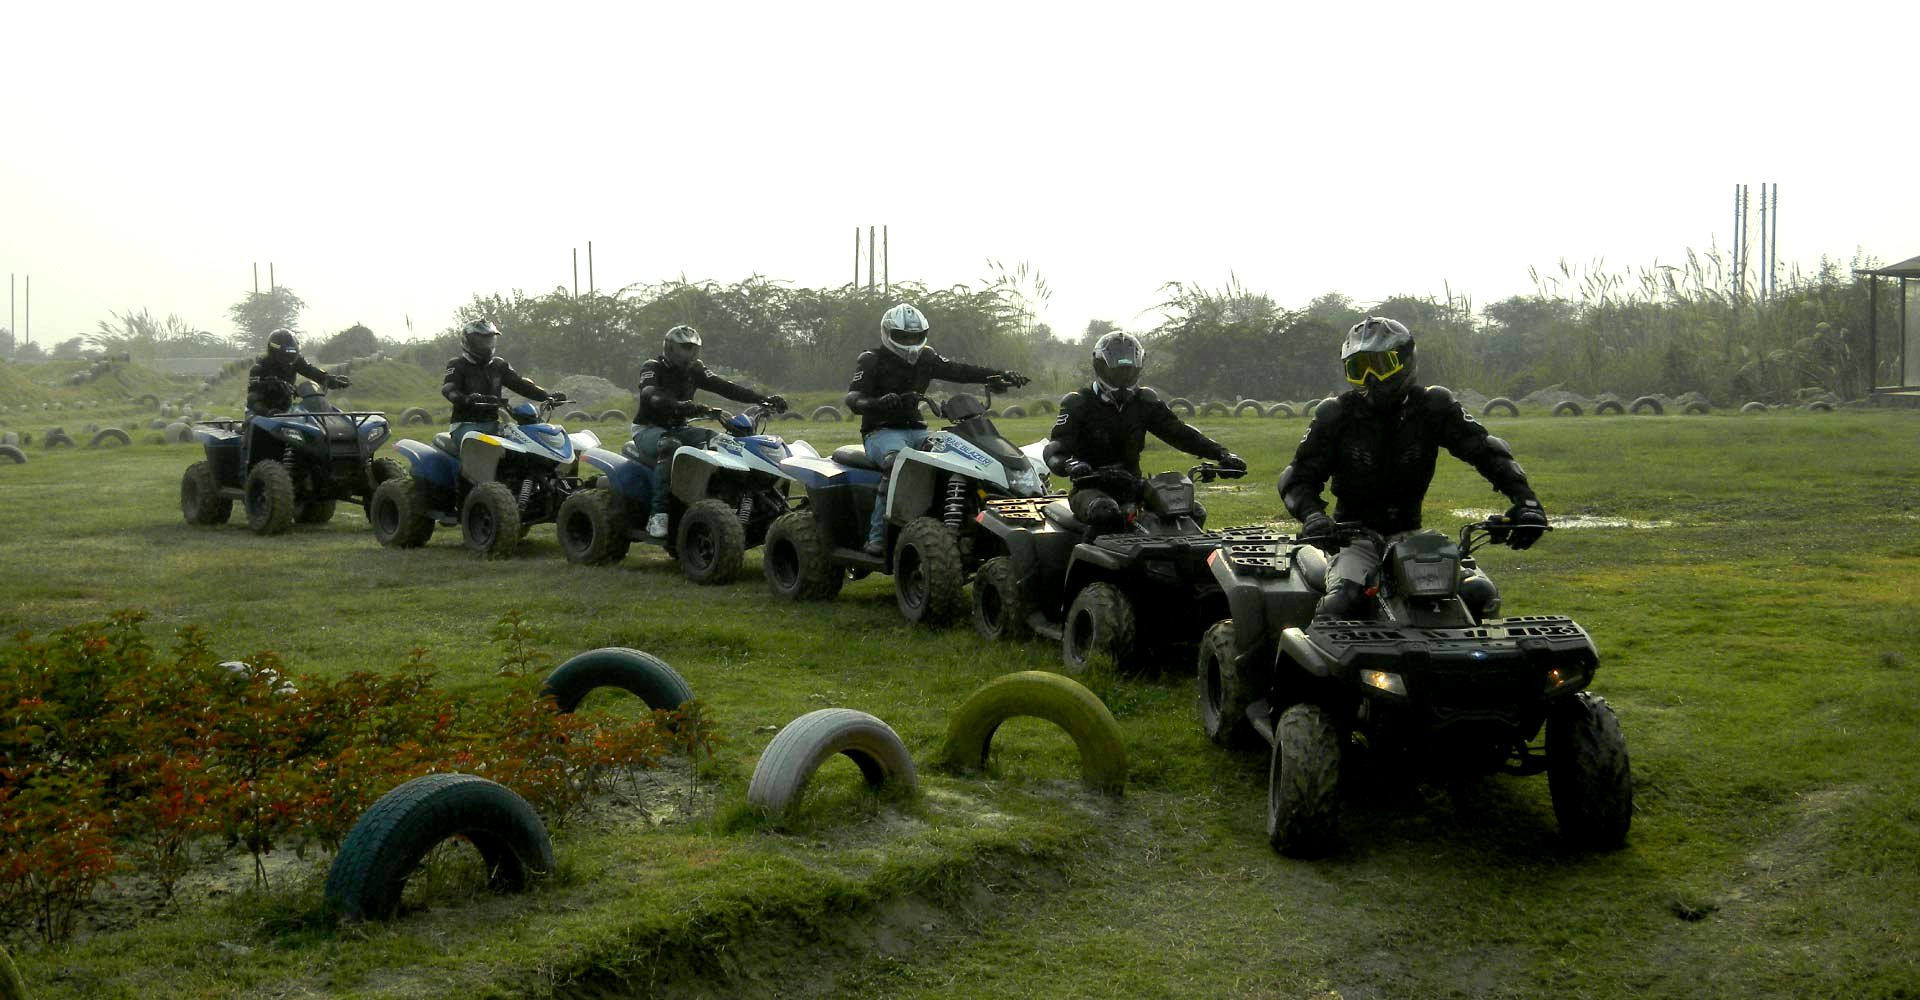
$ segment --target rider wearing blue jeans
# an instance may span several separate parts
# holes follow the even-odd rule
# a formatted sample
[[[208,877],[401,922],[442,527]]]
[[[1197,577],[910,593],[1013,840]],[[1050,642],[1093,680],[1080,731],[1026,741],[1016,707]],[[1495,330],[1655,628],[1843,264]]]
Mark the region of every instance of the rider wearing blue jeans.
[[[716,435],[714,430],[689,426],[688,419],[706,412],[709,408],[692,400],[697,391],[705,390],[738,402],[762,405],[778,413],[788,407],[783,396],[763,393],[728,380],[710,370],[698,359],[704,340],[694,327],[683,324],[672,327],[664,336],[661,355],[644,363],[639,377],[638,402],[634,424],[634,447],[640,461],[654,464],[653,490],[647,531],[652,538],[664,538],[669,530],[672,457],[682,445],[702,446]]]
[[[516,371],[506,360],[494,352],[500,331],[492,321],[483,319],[471,322],[462,329],[462,353],[448,362],[440,394],[452,404],[450,435],[456,452],[463,438],[473,432],[499,433],[498,408],[506,404],[502,392],[508,390],[539,402],[566,402],[564,394],[547,391]]]
[[[1001,371],[947,359],[927,347],[926,339],[930,324],[916,307],[902,302],[883,314],[881,325],[881,349],[861,353],[845,401],[850,410],[861,415],[864,453],[883,472],[864,548],[869,555],[883,555],[885,548],[886,500],[893,458],[902,448],[919,447],[930,434],[919,412],[919,401],[933,379],[980,385],[996,379],[1019,387],[1029,380],[1015,371]]]

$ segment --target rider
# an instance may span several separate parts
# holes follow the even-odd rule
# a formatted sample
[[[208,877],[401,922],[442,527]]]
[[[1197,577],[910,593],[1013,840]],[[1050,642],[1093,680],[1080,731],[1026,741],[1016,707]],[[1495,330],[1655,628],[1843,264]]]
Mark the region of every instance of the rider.
[[[679,446],[702,446],[717,434],[714,430],[689,426],[688,419],[706,413],[708,408],[691,400],[701,388],[737,402],[762,405],[778,413],[787,410],[787,401],[778,394],[763,394],[719,376],[698,360],[703,341],[696,328],[683,324],[672,327],[664,336],[661,355],[642,364],[638,385],[638,401],[634,426],[634,445],[640,461],[654,465],[651,513],[646,529],[652,538],[663,538],[668,534],[671,461]]]
[[[246,409],[253,414],[267,415],[284,412],[293,406],[294,377],[299,374],[318,381],[327,389],[341,389],[349,387],[352,381],[344,375],[333,375],[307,361],[302,355],[295,335],[290,329],[280,328],[269,333],[266,350],[251,367],[247,387]]]
[[[931,324],[913,304],[900,303],[887,310],[881,318],[881,349],[864,351],[859,357],[845,402],[851,411],[862,415],[861,429],[866,456],[883,470],[864,550],[875,557],[885,552],[885,513],[888,477],[895,454],[903,448],[919,446],[928,436],[926,425],[920,418],[919,402],[932,379],[974,384],[1003,383],[1014,388],[1028,383],[1028,378],[1013,370],[1000,371],[948,359],[927,347],[926,339]]]
[[[1144,364],[1144,346],[1132,334],[1116,331],[1103,335],[1093,347],[1093,384],[1067,394],[1059,403],[1059,412],[1045,454],[1050,470],[1073,481],[1069,502],[1077,518],[1098,530],[1114,530],[1121,526],[1126,505],[1143,500],[1144,486],[1139,460],[1148,431],[1183,452],[1215,460],[1224,469],[1245,472],[1246,461],[1180,419],[1153,389],[1138,385]],[[1120,489],[1112,480],[1095,474],[1103,469],[1123,470],[1132,482]]]
[[[1406,326],[1390,318],[1370,317],[1352,327],[1340,348],[1345,378],[1355,387],[1319,405],[1290,465],[1282,473],[1277,487],[1287,511],[1303,522],[1302,536],[1332,554],[1325,597],[1317,604],[1316,615],[1351,619],[1366,614],[1366,591],[1384,556],[1384,547],[1420,528],[1422,501],[1430,483],[1440,446],[1470,464],[1512,503],[1506,515],[1513,525],[1501,539],[1517,550],[1531,546],[1547,528],[1548,518],[1506,441],[1490,435],[1443,386],[1416,386],[1415,339]],[[1379,537],[1355,536],[1343,547],[1335,532],[1335,521],[1358,521]],[[1321,491],[1331,477],[1336,515],[1329,517]],[[1477,601],[1476,615],[1497,595],[1489,585]]]
[[[539,402],[562,403],[568,401],[564,394],[545,390],[518,372],[503,358],[495,355],[495,343],[501,332],[491,320],[479,319],[468,323],[461,331],[462,353],[448,362],[440,394],[452,404],[450,435],[456,449],[467,434],[477,432],[497,434],[499,430],[498,408],[506,404],[501,392],[506,389]]]

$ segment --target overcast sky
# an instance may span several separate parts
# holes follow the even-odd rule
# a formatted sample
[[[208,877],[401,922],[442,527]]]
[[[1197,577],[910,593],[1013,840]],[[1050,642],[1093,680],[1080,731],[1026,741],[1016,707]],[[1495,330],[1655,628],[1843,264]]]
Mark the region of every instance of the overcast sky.
[[[0,32],[0,271],[33,276],[33,339],[49,344],[140,306],[225,333],[225,308],[251,288],[254,261],[307,300],[306,331],[328,333],[360,320],[387,337],[438,331],[473,293],[570,284],[572,249],[592,241],[600,289],[677,276],[733,281],[755,272],[810,287],[849,280],[854,226],[890,225],[893,276],[941,285],[978,282],[989,258],[1031,262],[1054,289],[1044,320],[1066,333],[1098,317],[1145,329],[1163,282],[1242,283],[1294,306],[1334,289],[1367,303],[1397,293],[1467,292],[1480,304],[1531,288],[1527,268],[1603,258],[1614,267],[1668,262],[1730,240],[1734,183],[1780,184],[1783,263],[1866,252],[1891,262],[1920,252],[1919,140],[1910,103],[1915,5],[1587,4],[1203,4],[639,4],[25,3],[8,6]]]

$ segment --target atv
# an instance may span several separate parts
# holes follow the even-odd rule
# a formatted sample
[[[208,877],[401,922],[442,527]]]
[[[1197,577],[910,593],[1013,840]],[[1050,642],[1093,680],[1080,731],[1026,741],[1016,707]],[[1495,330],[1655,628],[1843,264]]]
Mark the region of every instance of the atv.
[[[465,546],[478,557],[506,558],[532,525],[553,521],[565,499],[580,487],[576,474],[580,451],[600,444],[593,431],[570,432],[546,420],[561,399],[539,403],[521,402],[510,406],[497,434],[472,432],[454,449],[449,431],[437,433],[429,444],[404,439],[394,445],[410,465],[408,476],[380,483],[367,510],[377,540],[386,547],[411,548],[426,544],[437,525],[460,525]]]
[[[1380,572],[1369,590],[1372,614],[1368,621],[1315,618],[1314,609],[1325,588],[1327,557],[1308,539],[1259,528],[1226,531],[1211,564],[1232,616],[1208,629],[1198,657],[1197,704],[1204,732],[1220,745],[1270,747],[1267,829],[1272,847],[1289,855],[1316,856],[1335,847],[1342,756],[1357,747],[1391,766],[1386,774],[1547,774],[1554,810],[1564,837],[1583,846],[1606,848],[1623,843],[1632,815],[1632,781],[1624,735],[1606,700],[1586,690],[1599,666],[1594,642],[1577,623],[1563,616],[1497,617],[1499,598],[1471,557],[1476,548],[1505,540],[1513,526],[1502,516],[1463,525],[1457,542],[1436,531],[1416,531],[1385,547]],[[1342,545],[1366,529],[1349,521],[1335,526]]]
[[[589,447],[581,458],[598,473],[562,503],[555,529],[569,561],[593,566],[623,560],[633,542],[659,545],[678,560],[687,579],[700,584],[723,584],[736,578],[746,550],[763,543],[773,522],[794,508],[789,499],[791,477],[779,463],[792,456],[818,458],[817,452],[804,441],[786,442],[779,436],[762,433],[771,411],[756,404],[735,415],[711,408],[704,417],[718,420],[725,429],[702,446],[682,446],[674,453],[668,534],[657,540],[645,532],[654,486],[653,462],[641,461],[631,440],[619,452]]]
[[[1035,443],[1024,451],[999,433],[980,398],[959,393],[938,404],[927,402],[947,426],[930,434],[919,448],[898,451],[889,474],[884,555],[869,555],[862,549],[883,471],[868,458],[861,443],[840,447],[828,458],[795,455],[781,464],[808,492],[808,508],[783,515],[769,529],[762,568],[775,595],[790,599],[832,600],[848,578],[878,572],[893,575],[898,606],[910,623],[943,624],[964,614],[966,580],[982,561],[997,553],[997,543],[980,529],[977,516],[994,497],[1035,499],[1047,496],[1047,477]],[[1005,383],[988,382],[988,401]]]
[[[298,400],[290,410],[276,414],[251,414],[242,420],[214,420],[197,422],[192,431],[204,449],[204,460],[192,464],[182,477],[180,501],[184,519],[190,524],[213,525],[227,522],[235,500],[241,500],[250,529],[261,535],[285,533],[294,524],[322,524],[332,519],[338,500],[366,503],[381,482],[405,472],[392,458],[373,458],[374,451],[392,434],[384,412],[339,410],[327,401],[324,390],[304,379],[295,389]]]
[[[1102,468],[1074,483],[1140,499],[1126,506],[1126,529],[1099,534],[1077,518],[1064,498],[990,500],[979,516],[980,527],[998,541],[1002,553],[983,563],[972,584],[973,620],[978,633],[992,639],[1018,639],[1033,634],[1060,641],[1067,673],[1082,674],[1094,656],[1103,655],[1118,667],[1132,666],[1144,651],[1189,640],[1226,613],[1226,603],[1206,563],[1221,540],[1218,533],[1204,531],[1205,510],[1194,500],[1194,483],[1241,476],[1245,473],[1204,462],[1185,473],[1164,472],[1144,480],[1123,468]]]

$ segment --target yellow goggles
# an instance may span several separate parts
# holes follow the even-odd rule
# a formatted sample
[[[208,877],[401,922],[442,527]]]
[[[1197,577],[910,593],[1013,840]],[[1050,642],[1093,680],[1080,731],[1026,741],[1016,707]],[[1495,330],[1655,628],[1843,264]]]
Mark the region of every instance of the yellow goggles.
[[[1359,352],[1345,359],[1344,366],[1346,380],[1357,386],[1365,386],[1370,375],[1376,383],[1386,380],[1403,369],[1404,365],[1397,350]]]

